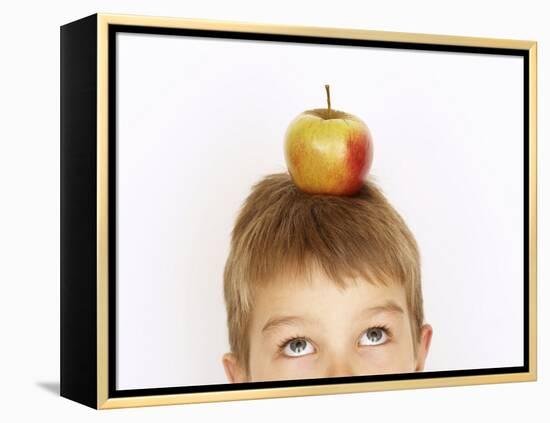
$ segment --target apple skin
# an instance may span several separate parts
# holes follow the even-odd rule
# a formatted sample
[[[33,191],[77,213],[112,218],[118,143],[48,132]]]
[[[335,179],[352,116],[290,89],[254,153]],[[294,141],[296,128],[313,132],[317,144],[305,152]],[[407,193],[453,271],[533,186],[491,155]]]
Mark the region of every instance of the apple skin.
[[[305,111],[296,117],[289,125],[285,134],[284,148],[287,167],[294,183],[303,191],[312,194],[319,194],[349,196],[359,191],[363,184],[364,177],[369,171],[372,164],[373,154],[373,145],[371,132],[365,123],[356,116],[340,111],[332,109],[313,109]]]

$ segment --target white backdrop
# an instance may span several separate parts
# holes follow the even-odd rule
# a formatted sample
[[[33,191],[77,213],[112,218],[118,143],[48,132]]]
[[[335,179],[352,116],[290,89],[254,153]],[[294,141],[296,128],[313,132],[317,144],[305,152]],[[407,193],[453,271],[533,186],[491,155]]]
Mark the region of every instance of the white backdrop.
[[[444,2],[429,0],[384,2],[368,0],[342,0],[335,6],[334,2],[282,0],[271,2],[205,0],[201,2],[183,2],[170,0],[119,2],[104,0],[84,0],[79,2],[41,2],[35,1],[5,2],[3,12],[6,18],[0,28],[3,52],[0,74],[0,109],[3,117],[0,128],[0,185],[3,193],[0,219],[2,263],[0,270],[3,291],[0,300],[2,381],[0,392],[4,402],[0,415],[3,420],[14,422],[47,420],[52,415],[59,422],[151,422],[194,422],[199,421],[280,422],[290,418],[302,421],[338,421],[347,417],[389,422],[420,420],[424,422],[457,422],[485,420],[504,422],[543,422],[547,421],[550,368],[547,364],[550,314],[548,242],[550,238],[548,222],[549,152],[548,148],[550,92],[545,77],[550,71],[548,48],[550,38],[545,1],[513,2],[465,0]],[[59,396],[59,26],[97,11],[286,24],[359,28],[380,30],[539,40],[539,169],[538,316],[539,380],[534,382],[391,391],[127,409],[96,412]],[[334,101],[344,109],[343,91],[335,88]],[[316,85],[312,90],[315,105],[324,100]],[[300,101],[298,112],[305,107]]]
[[[421,250],[426,320],[433,325],[434,334],[426,371],[523,366],[523,59],[516,56],[387,49],[124,33],[117,36],[117,171],[118,181],[117,254],[117,388],[124,389],[227,383],[220,356],[228,350],[225,310],[222,297],[223,267],[228,253],[230,232],[240,206],[255,182],[268,173],[286,171],[283,150],[284,133],[291,120],[303,110],[326,106],[324,83],[331,84],[331,107],[354,114],[366,122],[374,137],[374,159],[371,173],[415,234]]]

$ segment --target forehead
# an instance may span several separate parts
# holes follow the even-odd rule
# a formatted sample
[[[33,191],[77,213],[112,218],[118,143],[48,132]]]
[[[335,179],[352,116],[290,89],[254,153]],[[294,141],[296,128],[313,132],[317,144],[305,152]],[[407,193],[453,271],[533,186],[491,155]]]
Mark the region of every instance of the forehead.
[[[306,317],[313,321],[321,321],[329,319],[346,320],[371,308],[382,308],[390,305],[399,306],[406,314],[407,310],[405,290],[402,285],[395,283],[384,284],[371,282],[359,277],[352,280],[346,280],[346,287],[341,287],[322,273],[314,270],[310,279],[295,277],[281,276],[258,289],[255,295],[252,317],[252,330],[261,330],[261,326],[274,316],[289,315],[297,315]]]

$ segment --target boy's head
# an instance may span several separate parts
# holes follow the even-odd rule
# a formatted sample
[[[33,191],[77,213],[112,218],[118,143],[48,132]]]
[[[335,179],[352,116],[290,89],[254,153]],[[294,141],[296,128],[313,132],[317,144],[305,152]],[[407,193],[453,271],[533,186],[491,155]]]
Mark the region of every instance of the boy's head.
[[[231,247],[224,271],[224,289],[231,352],[223,355],[223,363],[228,379],[232,382],[341,376],[395,372],[404,373],[422,370],[433,330],[424,321],[420,280],[420,257],[415,239],[403,220],[372,181],[366,180],[359,192],[350,197],[307,194],[299,190],[286,172],[267,176],[254,186],[241,209],[232,232]]]

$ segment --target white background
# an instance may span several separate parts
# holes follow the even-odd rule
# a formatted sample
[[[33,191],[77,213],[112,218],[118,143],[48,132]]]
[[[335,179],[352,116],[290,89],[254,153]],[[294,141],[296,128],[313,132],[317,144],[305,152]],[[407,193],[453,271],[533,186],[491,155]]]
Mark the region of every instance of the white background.
[[[549,268],[544,258],[549,234],[544,216],[547,208],[543,188],[548,185],[548,152],[544,141],[547,137],[548,90],[543,76],[549,72],[545,47],[550,38],[543,1],[509,5],[502,2],[392,2],[337,2],[290,2],[280,1],[269,4],[237,1],[189,3],[159,1],[154,3],[138,2],[114,4],[106,1],[39,3],[23,2],[3,7],[4,22],[1,29],[3,51],[0,83],[2,116],[0,177],[3,197],[1,210],[2,260],[0,274],[3,290],[0,309],[2,326],[2,418],[11,421],[54,419],[65,421],[117,420],[148,421],[155,419],[162,421],[281,421],[285,419],[331,421],[344,417],[391,421],[402,421],[413,416],[426,421],[463,421],[467,419],[488,419],[502,421],[546,421],[549,413],[545,392],[549,391],[547,357],[549,306],[546,284]],[[254,22],[322,26],[538,40],[539,44],[539,278],[539,382],[385,392],[158,407],[97,412],[58,396],[59,368],[59,26],[96,11],[219,19]]]
[[[255,182],[271,172],[287,172],[283,151],[285,129],[296,115],[307,108],[326,107],[324,83],[331,83],[331,107],[355,114],[367,123],[374,138],[374,160],[370,173],[414,233],[421,252],[426,320],[435,328],[426,371],[523,366],[523,58],[515,56],[286,43],[119,33],[117,51],[117,150],[118,199],[117,236],[117,388],[128,389],[227,383],[220,358],[228,349],[225,308],[222,297],[224,264],[229,250],[229,237],[239,208]]]

